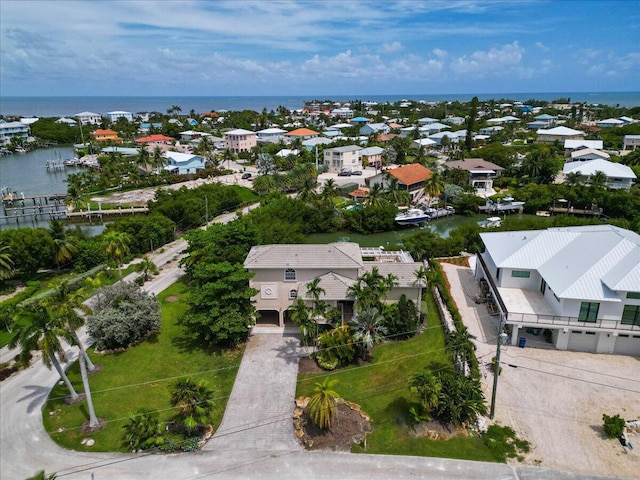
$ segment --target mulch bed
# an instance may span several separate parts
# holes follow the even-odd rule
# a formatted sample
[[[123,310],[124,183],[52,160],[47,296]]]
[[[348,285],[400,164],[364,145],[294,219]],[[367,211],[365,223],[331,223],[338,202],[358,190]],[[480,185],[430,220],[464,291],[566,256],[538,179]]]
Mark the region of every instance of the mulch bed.
[[[312,423],[309,418],[306,411],[303,413],[302,418],[305,423],[304,434],[299,440],[304,447],[309,450],[324,450],[349,452],[353,443],[362,443],[366,434],[372,431],[370,421],[362,416],[360,410],[355,410],[345,403],[339,403],[336,407],[336,416],[329,430],[322,430]]]

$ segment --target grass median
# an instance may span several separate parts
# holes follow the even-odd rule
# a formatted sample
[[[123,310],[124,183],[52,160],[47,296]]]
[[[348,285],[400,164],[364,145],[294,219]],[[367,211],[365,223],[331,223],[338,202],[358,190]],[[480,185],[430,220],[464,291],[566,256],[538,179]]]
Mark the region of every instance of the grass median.
[[[44,426],[54,441],[66,448],[84,451],[126,451],[122,444],[124,431],[122,425],[126,423],[129,415],[144,407],[158,412],[161,421],[169,421],[174,414],[169,402],[171,383],[182,377],[205,380],[214,393],[215,405],[212,422],[215,429],[219,426],[228,400],[242,356],[243,348],[223,349],[194,344],[183,337],[183,328],[176,323],[186,310],[186,287],[179,281],[158,296],[162,306],[162,326],[158,334],[123,352],[106,355],[91,354],[92,361],[101,366],[101,370],[89,377],[96,414],[99,418],[107,420],[107,424],[101,431],[90,434],[83,434],[80,427],[88,418],[86,402],[66,406],[64,399],[68,393],[64,385],[57,385],[51,393],[43,411]],[[77,361],[69,370],[69,377],[78,392],[83,390]],[[95,439],[95,444],[89,447],[81,443],[84,438]]]

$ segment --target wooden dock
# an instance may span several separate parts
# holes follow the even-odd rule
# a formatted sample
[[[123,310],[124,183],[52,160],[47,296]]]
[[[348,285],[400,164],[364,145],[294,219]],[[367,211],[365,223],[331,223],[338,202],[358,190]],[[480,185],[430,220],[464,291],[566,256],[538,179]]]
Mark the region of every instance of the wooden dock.
[[[552,206],[549,211],[553,214],[567,214],[585,216],[603,216],[603,209],[601,208],[582,209],[570,207],[560,207]]]

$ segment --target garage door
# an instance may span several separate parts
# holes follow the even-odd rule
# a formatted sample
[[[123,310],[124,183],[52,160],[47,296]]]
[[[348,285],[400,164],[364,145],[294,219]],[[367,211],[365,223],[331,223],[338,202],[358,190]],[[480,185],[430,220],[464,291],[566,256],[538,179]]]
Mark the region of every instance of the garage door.
[[[580,351],[595,352],[597,343],[597,334],[594,332],[576,331],[572,331],[569,340],[567,350]]]
[[[621,334],[617,337],[614,349],[614,353],[618,354],[633,355],[640,355],[640,335],[625,335]]]

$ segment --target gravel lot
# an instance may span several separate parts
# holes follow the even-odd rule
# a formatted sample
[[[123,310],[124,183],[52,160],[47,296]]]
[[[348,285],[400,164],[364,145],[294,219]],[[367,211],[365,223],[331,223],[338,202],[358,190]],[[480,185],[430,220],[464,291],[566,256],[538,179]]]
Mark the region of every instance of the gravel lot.
[[[615,440],[605,439],[602,428],[602,414],[619,414],[627,420],[640,418],[640,358],[628,356],[595,354],[555,350],[541,339],[529,338],[525,349],[510,345],[502,348],[501,360],[502,372],[499,377],[495,416],[495,422],[510,426],[523,438],[531,443],[532,449],[523,463],[584,474],[640,478],[640,435],[630,435],[629,439],[636,448],[631,452]],[[471,269],[443,263],[444,270],[451,285],[452,293],[463,319],[471,334],[477,337],[477,354],[480,362],[490,363],[496,349],[497,319],[488,315],[484,304],[476,305],[471,297],[478,291]],[[487,368],[483,368],[484,384],[487,399],[491,398],[493,376]],[[528,347],[532,342],[536,348]]]

